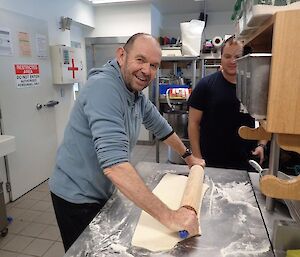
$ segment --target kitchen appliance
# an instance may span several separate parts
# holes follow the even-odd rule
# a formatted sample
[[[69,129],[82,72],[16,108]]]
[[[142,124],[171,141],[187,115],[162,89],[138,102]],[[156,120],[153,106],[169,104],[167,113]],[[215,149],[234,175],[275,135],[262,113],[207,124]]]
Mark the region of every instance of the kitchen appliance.
[[[237,59],[237,86],[236,93],[237,97],[248,111],[250,115],[256,119],[261,120],[266,118],[267,110],[268,95],[269,85],[269,76],[271,61],[272,54],[268,53],[256,53],[250,54]]]

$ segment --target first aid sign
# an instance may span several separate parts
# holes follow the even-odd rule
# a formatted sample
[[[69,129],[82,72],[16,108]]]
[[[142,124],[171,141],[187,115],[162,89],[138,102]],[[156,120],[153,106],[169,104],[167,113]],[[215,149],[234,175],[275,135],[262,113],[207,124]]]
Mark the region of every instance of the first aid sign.
[[[16,64],[14,65],[16,78],[17,88],[34,87],[39,86],[40,82],[40,78],[39,65],[37,64]]]

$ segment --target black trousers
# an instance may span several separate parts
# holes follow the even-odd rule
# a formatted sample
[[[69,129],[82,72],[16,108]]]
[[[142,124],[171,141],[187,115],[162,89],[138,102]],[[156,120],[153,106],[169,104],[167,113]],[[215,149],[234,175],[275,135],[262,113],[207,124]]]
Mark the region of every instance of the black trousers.
[[[51,196],[56,217],[57,221],[60,231],[65,251],[66,252],[76,240],[97,214],[99,212],[106,202],[106,200],[101,201],[99,204],[95,203],[75,204],[67,201],[57,196],[51,192]]]

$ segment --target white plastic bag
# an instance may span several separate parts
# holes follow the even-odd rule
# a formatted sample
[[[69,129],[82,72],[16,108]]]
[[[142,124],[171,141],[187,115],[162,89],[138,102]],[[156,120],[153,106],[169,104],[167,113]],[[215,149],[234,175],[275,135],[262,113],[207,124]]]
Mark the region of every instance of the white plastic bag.
[[[202,33],[205,25],[205,21],[196,20],[192,20],[189,22],[180,23],[181,34],[182,44],[182,54],[184,55],[199,56],[200,54],[201,45]]]

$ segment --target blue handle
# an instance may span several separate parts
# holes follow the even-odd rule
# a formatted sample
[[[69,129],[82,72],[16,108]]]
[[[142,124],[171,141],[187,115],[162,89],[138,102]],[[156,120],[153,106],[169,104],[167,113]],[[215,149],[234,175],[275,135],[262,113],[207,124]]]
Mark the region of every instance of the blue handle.
[[[180,231],[179,232],[179,237],[182,239],[186,239],[189,235],[188,231],[184,230]]]

